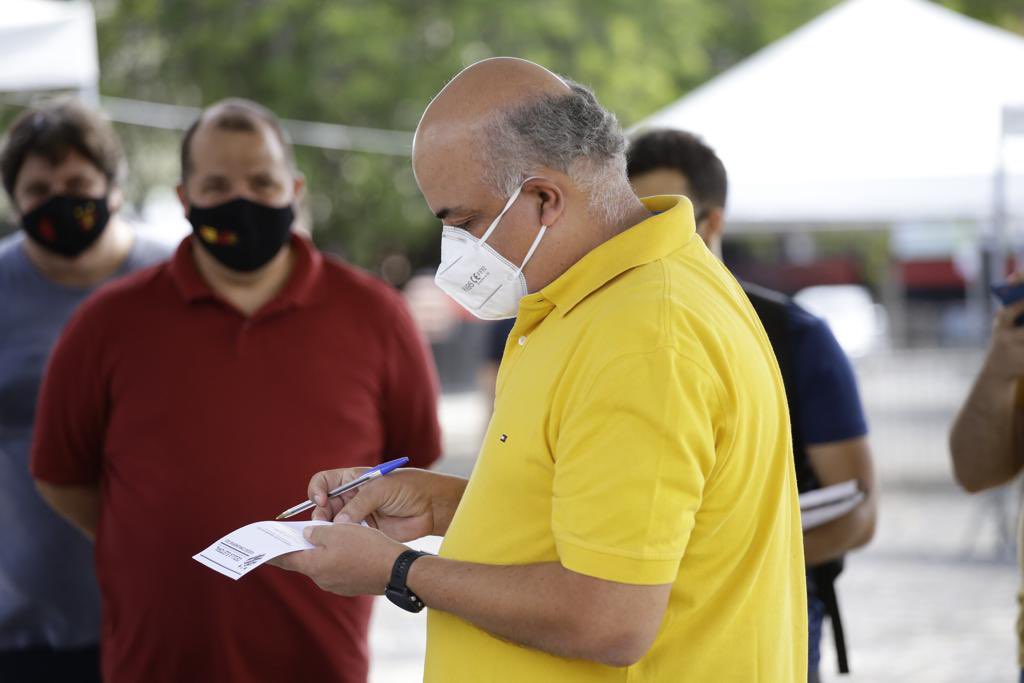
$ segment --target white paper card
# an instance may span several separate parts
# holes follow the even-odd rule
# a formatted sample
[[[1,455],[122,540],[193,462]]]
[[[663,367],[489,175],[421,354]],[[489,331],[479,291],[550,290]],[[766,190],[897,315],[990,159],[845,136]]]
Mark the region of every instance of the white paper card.
[[[843,516],[858,506],[864,500],[865,494],[858,489],[858,484],[854,479],[842,483],[807,492],[799,496],[800,501],[802,525],[804,532],[810,530]]]
[[[304,521],[296,522],[262,521],[244,526],[226,535],[192,558],[215,571],[234,580],[238,579],[267,561],[286,553],[315,548],[303,536],[303,530],[307,527],[331,523],[326,521]]]

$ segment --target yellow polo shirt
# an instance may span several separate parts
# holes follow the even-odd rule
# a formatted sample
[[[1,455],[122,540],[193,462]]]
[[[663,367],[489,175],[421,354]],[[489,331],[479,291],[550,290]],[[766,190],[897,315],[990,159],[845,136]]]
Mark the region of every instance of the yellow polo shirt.
[[[625,669],[561,658],[505,642],[448,613],[430,610],[425,675],[428,682],[588,682],[803,683],[806,679],[806,602],[801,527],[784,390],[775,358],[759,320],[737,282],[695,235],[691,204],[681,197],[655,197],[644,201],[657,214],[599,246],[542,291],[524,297],[499,370],[494,413],[475,470],[441,548],[441,556],[476,563],[515,565],[557,561],[574,572],[624,584],[673,584],[667,610],[653,646],[639,662]]]

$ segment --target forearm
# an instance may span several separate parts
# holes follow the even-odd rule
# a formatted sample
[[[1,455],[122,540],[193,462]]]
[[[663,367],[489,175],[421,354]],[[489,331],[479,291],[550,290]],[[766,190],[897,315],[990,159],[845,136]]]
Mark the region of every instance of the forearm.
[[[433,521],[433,535],[445,536],[468,484],[468,479],[457,476],[434,473],[437,478],[437,493],[432,497],[431,506]]]
[[[808,566],[814,566],[837,558],[849,551],[865,545],[873,537],[876,520],[876,507],[874,497],[870,496],[854,509],[840,518],[804,533],[804,545],[805,561]]]
[[[77,528],[91,540],[93,540],[99,516],[100,500],[99,485],[73,486],[59,486],[36,480],[36,487],[40,494],[53,509]]]
[[[1010,479],[1021,469],[1022,459],[1014,445],[1014,405],[1016,381],[992,375],[983,370],[974,384],[968,398],[957,417],[950,435],[950,446],[956,480],[968,491],[975,492],[1004,483]]]
[[[463,619],[499,638],[561,657],[589,660],[612,666],[626,666],[640,657],[650,644],[644,644],[638,652],[638,643],[630,641],[615,611],[579,598],[573,584],[580,575],[574,575],[557,563],[508,566],[489,565],[461,562],[434,557],[423,557],[414,563],[408,579],[409,588],[420,597],[429,608],[447,612]]]

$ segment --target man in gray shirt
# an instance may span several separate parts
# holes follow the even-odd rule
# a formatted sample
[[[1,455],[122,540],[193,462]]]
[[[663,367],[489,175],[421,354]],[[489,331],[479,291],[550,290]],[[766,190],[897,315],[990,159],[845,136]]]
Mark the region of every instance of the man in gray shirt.
[[[124,157],[115,132],[103,116],[74,100],[64,99],[24,111],[8,130],[0,148],[0,176],[21,230],[0,240],[0,541],[5,545],[0,557],[0,681],[98,681],[99,600],[90,541],[49,508],[36,492],[27,468],[38,390],[49,354],[71,312],[96,288],[113,278],[167,258],[169,247],[137,235],[117,214],[124,200],[120,187],[124,172]]]

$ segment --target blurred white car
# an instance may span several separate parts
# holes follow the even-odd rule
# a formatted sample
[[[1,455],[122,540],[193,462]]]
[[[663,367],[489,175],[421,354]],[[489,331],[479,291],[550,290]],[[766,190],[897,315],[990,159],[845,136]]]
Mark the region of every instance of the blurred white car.
[[[874,302],[868,290],[861,285],[819,285],[803,289],[794,296],[795,301],[809,312],[825,320],[845,353],[852,358],[861,357],[888,344],[888,321],[884,307]]]

